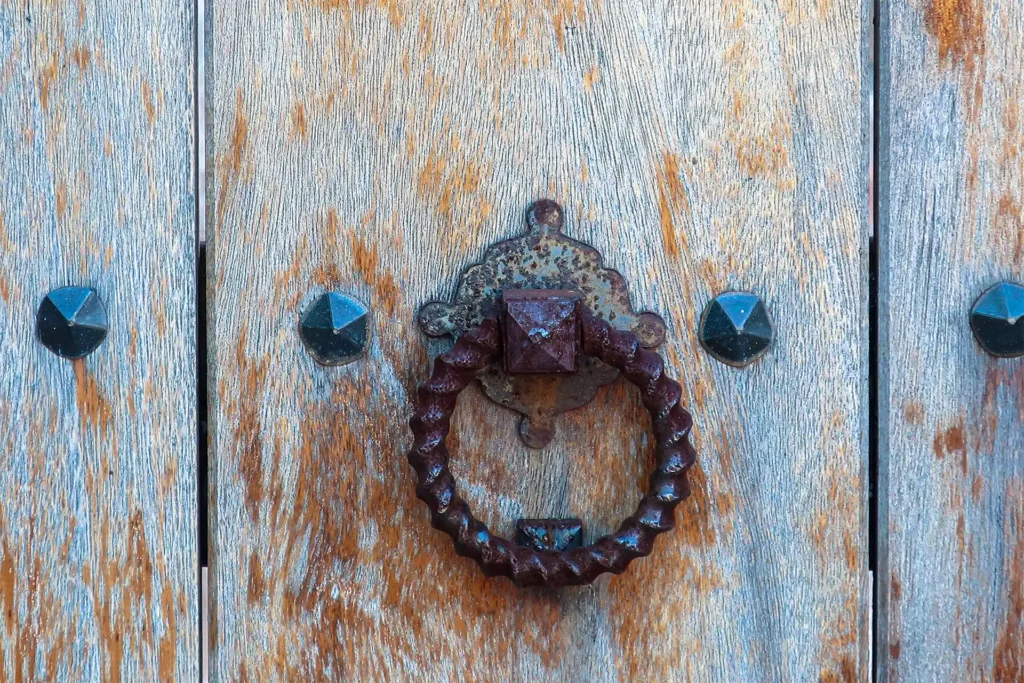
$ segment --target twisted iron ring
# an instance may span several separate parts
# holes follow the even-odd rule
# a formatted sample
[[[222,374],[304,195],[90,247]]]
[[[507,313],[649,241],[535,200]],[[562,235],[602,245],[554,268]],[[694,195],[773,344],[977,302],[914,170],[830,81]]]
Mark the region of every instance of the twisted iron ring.
[[[456,492],[456,481],[448,467],[449,453],[445,443],[458,394],[467,387],[477,374],[501,356],[502,338],[497,320],[489,317],[481,326],[460,336],[452,349],[436,359],[431,380],[419,387],[417,408],[410,423],[415,439],[408,458],[417,475],[417,496],[430,507],[432,525],[448,534],[454,541],[457,554],[476,560],[486,576],[505,576],[518,586],[558,587],[590,584],[603,573],[621,574],[634,559],[650,555],[656,536],[674,528],[674,510],[690,493],[686,471],[695,463],[695,452],[688,440],[692,425],[691,415],[680,406],[681,386],[663,373],[664,363],[659,354],[642,348],[634,333],[615,329],[586,309],[582,313],[582,352],[614,367],[641,390],[644,405],[651,414],[656,445],[656,468],[650,477],[649,488],[634,514],[626,519],[614,533],[602,537],[589,546],[561,551],[540,551],[519,546],[490,532],[487,526],[473,516],[467,503]]]

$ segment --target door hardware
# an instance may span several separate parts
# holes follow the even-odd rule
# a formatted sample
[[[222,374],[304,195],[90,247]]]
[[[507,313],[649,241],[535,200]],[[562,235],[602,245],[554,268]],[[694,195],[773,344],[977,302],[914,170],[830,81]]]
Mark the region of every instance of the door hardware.
[[[977,341],[988,354],[998,357],[1015,357],[1024,356],[1024,286],[1011,282],[1001,282],[988,290],[976,301],[971,310],[970,321],[972,330]]]
[[[369,342],[370,330],[370,310],[365,304],[351,296],[336,292],[327,292],[316,298],[302,314],[299,326],[299,335],[308,353],[318,364],[326,366],[340,366],[354,362],[364,355]]]
[[[97,349],[108,334],[108,320],[105,308],[96,291],[89,288],[72,286],[54,290],[48,293],[39,306],[36,319],[36,332],[38,340],[49,350],[60,357],[71,360],[83,358]]]
[[[421,328],[430,336],[450,335],[457,338],[490,317],[497,318],[502,305],[501,296],[505,290],[569,290],[579,297],[579,304],[620,329],[632,331],[644,348],[654,348],[664,342],[666,327],[661,317],[651,312],[637,313],[632,307],[625,278],[617,271],[604,267],[602,255],[591,246],[571,239],[562,233],[564,214],[561,206],[550,200],[540,200],[527,210],[528,231],[523,235],[491,245],[481,263],[469,267],[462,276],[454,302],[432,302],[422,308],[418,317]],[[536,375],[509,373],[502,364],[495,364],[485,370],[480,378],[482,388],[490,399],[523,415],[518,432],[524,443],[533,448],[544,448],[555,434],[554,420],[560,414],[587,404],[595,397],[598,388],[615,380],[620,372],[595,358],[581,357],[576,372],[557,375]],[[524,300],[515,306],[530,307]]]
[[[726,292],[715,297],[704,310],[699,327],[699,338],[704,349],[716,360],[735,367],[744,367],[751,364],[766,353],[774,338],[773,324],[765,304],[757,295],[746,292]]]
[[[415,441],[408,458],[417,475],[417,496],[429,506],[433,525],[452,537],[458,554],[475,559],[487,576],[505,576],[518,586],[560,586],[589,584],[604,573],[622,574],[633,560],[651,554],[655,537],[673,528],[675,507],[690,494],[686,473],[696,460],[689,438],[693,418],[680,405],[681,385],[665,375],[662,356],[648,349],[664,339],[665,325],[654,313],[634,314],[623,276],[602,266],[599,252],[561,234],[563,210],[554,202],[542,199],[529,209],[527,235],[493,245],[482,263],[467,270],[454,304],[428,304],[420,313],[420,324],[431,334],[451,333],[457,338],[453,348],[436,359],[431,379],[419,388],[415,413],[410,422]],[[591,400],[599,386],[612,381],[619,372],[639,389],[651,417],[656,442],[656,466],[638,509],[613,532],[584,547],[580,520],[519,520],[516,544],[491,533],[459,496],[445,443],[458,395],[477,377],[491,398],[526,415],[523,422],[531,426],[536,416],[546,419]],[[532,442],[530,427],[519,431],[528,445],[550,440],[550,431]],[[558,410],[539,411],[533,402],[546,397]]]

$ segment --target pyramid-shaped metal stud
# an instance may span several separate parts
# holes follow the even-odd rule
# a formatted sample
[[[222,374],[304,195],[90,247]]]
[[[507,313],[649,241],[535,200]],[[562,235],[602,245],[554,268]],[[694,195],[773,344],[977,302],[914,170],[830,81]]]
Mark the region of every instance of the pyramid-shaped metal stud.
[[[557,373],[574,373],[577,369],[577,353],[579,342],[578,296],[574,292],[559,290],[508,290],[503,293],[504,317],[504,355],[506,372],[510,374]]]
[[[327,366],[338,366],[353,362],[364,355],[369,341],[369,309],[361,302],[349,296],[335,292],[329,292],[319,296],[303,313],[300,322],[300,336],[307,351],[317,363]]]
[[[540,551],[561,551],[582,547],[583,528],[582,521],[575,518],[567,519],[518,519],[515,542],[518,546]]]
[[[991,355],[998,357],[1013,357],[1024,356],[1024,286],[1010,282],[1002,282],[987,290],[975,303],[971,311],[970,324],[975,337],[984,350]]]
[[[58,356],[72,360],[82,358],[93,352],[104,340],[108,331],[108,321],[106,312],[101,300],[93,289],[81,287],[66,287],[49,292],[42,301],[37,311],[36,326],[37,337],[43,345]]]
[[[773,341],[774,333],[772,322],[765,305],[755,294],[744,292],[727,292],[718,296],[707,305],[701,320],[699,334],[701,344],[709,354],[721,362],[737,367],[749,365],[765,353]]]

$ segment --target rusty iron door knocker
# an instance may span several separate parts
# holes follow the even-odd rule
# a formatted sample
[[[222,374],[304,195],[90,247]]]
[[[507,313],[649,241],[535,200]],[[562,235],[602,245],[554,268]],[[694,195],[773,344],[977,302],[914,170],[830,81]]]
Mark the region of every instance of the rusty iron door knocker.
[[[410,422],[415,439],[408,458],[417,475],[417,496],[429,506],[433,525],[453,538],[457,553],[475,559],[487,576],[505,576],[520,586],[542,585],[552,587],[589,584],[603,573],[623,573],[633,559],[650,555],[655,537],[674,527],[674,508],[689,495],[687,471],[696,460],[689,438],[693,419],[680,405],[681,386],[664,374],[664,361],[652,348],[664,340],[665,324],[655,313],[634,313],[623,276],[605,267],[596,249],[562,235],[563,211],[554,201],[540,200],[527,210],[528,233],[490,247],[484,261],[465,272],[454,303],[429,303],[420,313],[420,326],[430,335],[450,334],[456,337],[454,348],[436,358],[431,379],[419,388],[416,410]],[[520,520],[517,544],[491,533],[458,495],[445,441],[458,394],[477,378],[490,398],[521,413],[520,436],[527,445],[540,449],[552,439],[554,416],[591,401],[598,387],[614,380],[620,373],[640,389],[643,402],[651,415],[656,444],[656,468],[636,512],[613,533],[581,548],[582,527],[578,520]]]

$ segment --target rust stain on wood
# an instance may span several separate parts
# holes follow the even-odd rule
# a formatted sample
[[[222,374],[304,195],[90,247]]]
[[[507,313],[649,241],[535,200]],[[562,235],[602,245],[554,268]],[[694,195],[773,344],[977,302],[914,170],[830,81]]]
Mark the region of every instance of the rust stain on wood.
[[[989,237],[993,247],[993,252],[1014,264],[1024,263],[1024,213],[1018,200],[1008,190],[1000,196],[994,215],[994,224]]]
[[[304,103],[299,102],[294,105],[291,115],[291,125],[293,134],[301,138],[307,137],[307,121]]]
[[[143,100],[143,104],[150,127],[154,126],[156,118],[156,108],[153,96],[152,87],[148,81],[142,81],[141,91]]]
[[[330,585],[336,567],[351,565],[358,553],[358,522],[350,516],[333,514],[336,499],[355,500],[360,497],[359,485],[345,470],[339,455],[356,462],[362,457],[363,443],[351,430],[345,415],[329,406],[306,406],[307,419],[301,425],[301,443],[296,456],[298,471],[295,493],[295,505],[282,532],[286,535],[285,558],[280,570],[287,572],[303,551],[306,556],[305,568],[297,589],[289,588],[281,576],[268,577],[268,583],[283,591],[285,617],[298,623],[304,614],[310,614],[322,608],[319,627],[313,635],[316,646],[314,660],[306,662],[306,674],[332,670],[347,671],[345,648],[338,638],[359,616],[358,609],[345,601],[330,598],[322,593],[321,586]],[[378,489],[377,483],[367,481],[368,489]],[[371,494],[371,501],[381,494]]]
[[[566,31],[567,27],[574,26],[573,21],[577,24],[582,24],[585,19],[585,3],[581,0],[577,3],[572,0],[560,0],[553,13],[552,23],[555,34],[558,47],[560,51],[565,52],[565,45]]]
[[[898,575],[893,571],[890,576],[889,595],[891,605],[890,612],[889,631],[887,637],[889,654],[894,661],[899,659],[902,651],[901,632],[899,620],[901,609],[900,603],[903,598],[903,592],[902,583]]]
[[[0,563],[0,599],[2,599],[2,606],[6,621],[8,635],[12,632],[16,622],[14,613],[17,579],[15,572],[14,559],[8,542],[5,537],[3,544],[3,559]]]
[[[176,649],[177,635],[177,607],[174,603],[171,584],[165,582],[162,589],[160,603],[163,620],[164,632],[160,640],[158,648],[158,663],[159,681],[174,681],[177,670],[177,653]]]
[[[980,474],[976,474],[972,482],[971,489],[971,498],[974,503],[978,503],[981,499],[984,486],[984,477]]]
[[[248,148],[249,126],[244,110],[243,90],[240,86],[236,91],[236,106],[234,122],[226,155],[227,169],[222,175],[221,185],[217,205],[217,223],[220,224],[227,206],[228,192],[232,182],[236,182],[241,178],[243,160]]]
[[[140,652],[144,643],[151,648],[153,636],[148,615],[153,606],[154,568],[145,531],[142,511],[137,509],[130,514],[126,528],[113,533],[126,533],[126,555],[122,562],[111,552],[111,537],[110,518],[103,514],[100,533],[101,557],[107,558],[103,564],[102,584],[96,587],[97,598],[94,606],[101,644],[104,650],[107,667],[106,680],[118,683],[122,680],[124,649]],[[143,614],[146,628],[134,629],[133,624],[137,614]],[[82,578],[90,582],[91,572],[85,567]],[[115,606],[115,596],[120,597],[119,604]]]
[[[76,403],[81,422],[85,426],[92,425],[101,433],[106,433],[110,425],[113,413],[110,404],[101,393],[97,382],[85,367],[86,360],[80,359],[73,362],[76,384]]]
[[[117,574],[108,574],[108,579],[122,582],[122,627],[126,629],[133,619],[129,600],[139,606],[145,614],[153,606],[153,582],[154,568],[145,529],[143,514],[141,510],[135,510],[130,516],[127,529],[128,538],[126,563]],[[142,636],[151,642],[152,635],[148,628]]]
[[[350,241],[354,268],[373,289],[376,296],[374,304],[382,306],[389,316],[394,315],[400,295],[398,287],[391,273],[387,270],[381,268],[378,248],[376,244],[367,245],[358,232],[353,230],[350,235]]]
[[[56,183],[55,190],[55,201],[58,217],[62,217],[65,216],[68,202],[68,194],[67,183],[61,180]]]
[[[679,506],[676,513],[677,529],[674,533],[687,545],[697,547],[705,547],[714,546],[717,542],[716,530],[711,520],[716,508],[710,497],[708,480],[699,460],[690,471],[690,482],[691,496]]]
[[[837,671],[832,669],[822,672],[819,678],[819,683],[855,683],[857,679],[856,674],[857,667],[856,663],[852,657],[848,655],[844,655],[839,661],[839,666]]]
[[[940,59],[947,67],[956,62],[962,63],[968,72],[973,72],[978,62],[984,56],[985,46],[984,0],[931,0],[924,14],[925,26],[938,44],[938,52]]]
[[[446,222],[453,221],[453,203],[465,203],[467,197],[480,194],[484,172],[484,168],[481,161],[463,151],[463,141],[454,135],[449,137],[441,152],[437,146],[431,147],[423,166],[417,175],[417,186],[420,196],[430,202],[436,202],[437,211]]]
[[[240,173],[243,155],[247,147],[248,139],[248,121],[244,114],[244,109],[242,92],[242,88],[238,88],[236,95],[236,113],[234,125],[229,145],[229,150],[228,154],[229,158],[230,168],[236,175]]]
[[[84,45],[78,45],[73,51],[72,58],[79,70],[84,72],[90,65],[92,58],[92,54],[89,48]]]
[[[738,142],[735,153],[737,164],[744,175],[751,178],[762,176],[774,177],[783,169],[790,165],[789,150],[792,134],[790,126],[778,117],[773,123],[767,135],[741,138]]]
[[[674,222],[674,216],[681,214],[688,219],[690,214],[690,206],[686,191],[681,178],[679,156],[670,152],[664,152],[659,167],[657,180],[658,194],[658,205],[661,229],[665,252],[670,258],[679,258],[681,248],[687,248],[687,238],[685,232],[677,232]]]
[[[256,552],[254,550],[250,555],[248,571],[248,589],[247,593],[250,604],[257,604],[262,600],[266,592],[266,582],[263,571],[262,565]]]
[[[260,504],[263,499],[264,476],[263,459],[262,425],[260,416],[261,404],[260,397],[264,396],[269,362],[265,356],[258,361],[249,358],[246,352],[248,333],[247,323],[243,323],[236,344],[235,357],[240,393],[234,398],[238,417],[234,440],[238,461],[238,470],[243,482],[245,493],[245,506],[253,523],[258,523]]]
[[[43,68],[39,78],[39,92],[41,105],[44,111],[48,110],[51,88],[59,76],[60,72],[60,56],[56,53],[52,53],[47,63]]]
[[[1006,620],[994,653],[993,680],[999,683],[1015,683],[1024,679],[1024,536],[1018,528],[1018,537],[1009,560],[1006,574],[1009,590]],[[1018,511],[1017,516],[1018,525],[1022,520],[1024,514]]]
[[[937,459],[943,459],[948,455],[954,453],[960,453],[961,457],[961,467],[966,475],[967,459],[967,444],[964,431],[964,424],[961,422],[943,430],[941,428],[933,440],[933,450]]]
[[[406,12],[399,0],[295,0],[296,4],[325,11],[341,11],[349,22],[356,11],[363,11],[374,6],[385,12],[391,25],[398,30],[403,24]]]
[[[908,424],[915,426],[920,426],[924,423],[925,413],[923,404],[918,401],[909,401],[904,404],[903,411],[904,421]]]

